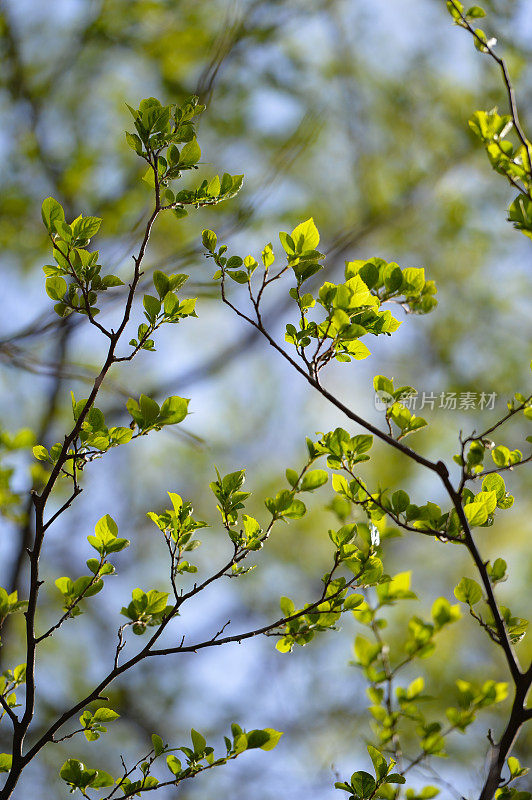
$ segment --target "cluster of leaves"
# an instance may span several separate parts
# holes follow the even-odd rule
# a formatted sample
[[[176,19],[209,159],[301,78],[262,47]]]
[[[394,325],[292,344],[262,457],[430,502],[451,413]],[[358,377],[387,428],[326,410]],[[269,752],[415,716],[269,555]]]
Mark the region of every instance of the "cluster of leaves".
[[[217,509],[220,512],[225,528],[232,528],[237,523],[238,517],[238,513],[244,506],[244,501],[250,496],[250,492],[242,491],[241,488],[245,480],[245,470],[242,469],[228,474],[222,478],[216,469],[217,480],[210,483],[210,488],[218,502]]]
[[[287,597],[282,597],[280,601],[281,610],[285,618],[295,617],[286,622],[283,627],[282,635],[276,644],[276,649],[282,653],[290,653],[294,645],[305,646],[319,633],[329,630],[336,630],[336,625],[343,612],[351,610],[361,603],[363,599],[362,595],[353,593],[348,595],[349,586],[343,577],[332,580],[327,572],[322,580],[326,585],[325,599],[318,604],[306,604],[303,609],[298,610],[292,600]],[[357,577],[361,582],[372,581],[378,573],[377,560],[372,558],[365,576],[362,567]],[[350,557],[346,555],[345,562]]]
[[[370,457],[368,453],[373,443],[373,436],[365,434],[352,436],[342,427],[321,435],[321,439],[314,443],[309,440],[307,445],[315,455],[327,455],[327,465],[336,472],[332,478],[332,486],[337,496],[348,505],[342,507],[333,501],[333,508],[342,519],[346,519],[353,505],[363,509],[371,526],[381,529],[387,536],[398,535],[396,531],[383,528],[386,515],[402,527],[438,535],[439,530],[449,538],[460,530],[455,511],[443,514],[439,506],[429,501],[424,506],[418,506],[410,502],[408,494],[402,490],[396,490],[389,496],[388,490],[382,489],[370,493],[364,480],[354,473],[355,465],[368,461]]]
[[[100,707],[94,713],[87,709],[82,713],[79,719],[85,736],[88,741],[94,741],[98,739],[102,733],[106,733],[107,729],[103,723],[108,723],[119,718],[120,715],[112,709],[105,707]]]
[[[410,497],[404,490],[398,489],[390,493],[388,489],[379,489],[371,493],[362,478],[356,476],[349,470],[345,471],[354,477],[350,480],[341,474],[333,475],[333,487],[338,494],[352,504],[363,508],[372,524],[378,528],[382,527],[384,521],[387,516],[401,528],[435,536],[443,540],[459,540],[460,526],[455,510],[443,513],[439,505],[430,501],[420,506],[410,502]],[[394,535],[398,535],[398,531],[394,531]]]
[[[81,612],[78,603],[83,599],[93,596],[101,591],[104,584],[102,577],[115,574],[115,566],[107,560],[107,556],[121,551],[128,547],[130,543],[126,538],[118,537],[118,527],[111,515],[105,515],[96,523],[94,536],[90,535],[86,539],[98,554],[100,558],[89,558],[86,563],[91,574],[82,576],[73,581],[68,575],[56,579],[55,584],[63,598],[63,608],[69,617],[78,616]]]
[[[348,524],[336,530],[329,530],[328,535],[335,549],[333,569],[322,577],[325,589],[322,601],[317,604],[307,604],[299,611],[289,597],[281,597],[281,609],[285,617],[291,617],[284,626],[282,636],[276,646],[281,653],[291,652],[294,644],[303,646],[312,640],[317,632],[334,629],[342,613],[358,608],[364,601],[363,595],[357,592],[348,594],[349,588],[356,584],[356,588],[376,585],[388,579],[383,573],[382,561],[375,548],[375,544],[366,525]],[[355,576],[349,580],[342,576],[334,578],[334,574],[339,567],[344,567]]]
[[[480,28],[471,29],[471,24],[476,24],[475,20],[486,16],[485,10],[481,7],[477,5],[471,6],[466,10],[462,3],[457,0],[447,0],[447,8],[455,23],[460,26],[469,28],[472,32],[474,36],[474,45],[479,52],[491,54],[493,46],[498,42],[494,37],[488,38],[484,30]]]
[[[288,293],[297,304],[300,316],[298,325],[287,323],[285,340],[294,347],[314,375],[333,359],[347,361],[364,359],[371,353],[361,338],[366,335],[392,334],[401,324],[388,309],[381,310],[382,304],[389,301],[400,303],[407,311],[426,313],[436,306],[434,282],[425,280],[424,270],[416,268],[401,269],[397,264],[374,258],[367,261],[346,262],[345,282],[340,284],[324,283],[315,295],[302,289],[303,283],[323,268],[324,255],[317,250],[321,238],[314,222],[311,218],[296,226],[291,233],[281,232],[279,236],[288,263],[270,278],[269,271],[275,260],[271,243],[265,246],[261,257],[264,268],[256,299],[251,288],[251,280],[259,263],[252,257],[226,256],[227,247],[223,245],[216,251],[217,237],[213,231],[203,230],[202,240],[208,257],[213,258],[218,268],[213,279],[229,278],[237,283],[250,284],[250,293],[257,312],[262,294],[268,284],[290,270],[296,279],[296,285]],[[311,310],[320,307],[317,319],[309,318]]]
[[[183,421],[187,415],[189,400],[176,396],[168,397],[160,407],[157,402],[145,395],[141,395],[138,401],[131,397],[125,405],[132,418],[130,426],[107,426],[104,413],[93,404],[84,415],[77,439],[67,453],[68,459],[73,460],[76,470],[83,470],[85,464],[101,456],[111,448],[128,443],[131,439],[154,430],[161,430],[164,426],[177,424]],[[59,442],[48,449],[42,445],[34,445],[32,454],[40,461],[56,464],[62,454],[63,444]],[[77,400],[71,392],[73,417],[76,423],[87,407],[88,399]],[[134,433],[134,428],[138,428],[138,433]]]
[[[132,590],[132,600],[127,606],[120,609],[122,614],[132,621],[132,625],[133,633],[140,635],[145,634],[147,627],[160,626],[164,619],[173,609],[173,605],[167,605],[169,593],[160,591],[153,589],[146,592],[139,588]]]
[[[163,533],[169,547],[172,558],[172,575],[197,572],[197,567],[183,558],[183,554],[191,552],[200,546],[201,542],[193,537],[196,530],[207,527],[207,523],[193,519],[192,514],[193,510],[191,502],[184,502],[178,494],[172,492],[168,492],[173,508],[165,510],[163,514],[152,512],[147,513],[148,518],[152,520]]]
[[[283,489],[278,492],[275,497],[269,497],[265,499],[265,504],[275,520],[280,519],[298,519],[303,517],[307,510],[305,503],[296,496],[301,493],[312,492],[326,484],[329,478],[328,473],[322,469],[310,469],[320,454],[311,448],[307,441],[308,459],[303,469],[299,472],[289,467],[286,471],[286,477],[291,489]]]
[[[462,541],[463,525],[455,508],[443,512],[438,504],[429,501],[421,506],[412,503],[407,492],[401,489],[390,492],[385,488],[370,493],[364,480],[354,472],[355,465],[367,461],[370,457],[368,453],[374,438],[369,435],[358,435],[351,437],[342,427],[325,434],[315,443],[309,442],[309,447],[314,455],[326,455],[328,467],[339,472],[333,475],[332,486],[336,493],[351,505],[359,506],[363,508],[372,524],[379,526],[386,515],[405,530],[416,530],[436,536],[443,540]],[[496,509],[504,510],[512,507],[514,499],[507,491],[504,480],[500,474],[489,472],[483,479],[481,491],[475,494],[465,486],[462,490],[462,502],[466,519],[470,527],[490,527],[493,523]],[[394,391],[392,382],[382,376],[378,376],[373,380],[377,389],[388,401],[388,409],[401,405],[395,398],[409,395],[413,390],[407,386]],[[413,418],[414,429],[419,429],[422,425],[416,425],[418,418]]]
[[[520,230],[526,235],[532,238],[532,177],[528,148],[521,144],[512,142],[508,137],[513,127],[512,117],[508,114],[500,115],[496,107],[488,111],[476,111],[469,123],[471,129],[484,145],[493,169],[499,173],[505,175],[512,184],[525,189],[524,193],[520,192],[508,209],[508,217],[516,229]]]
[[[179,219],[187,215],[186,205],[196,207],[215,204],[221,201],[234,197],[243,184],[243,175],[231,176],[226,172],[221,179],[216,175],[210,181],[205,180],[195,189],[184,189],[176,194],[168,187],[171,181],[182,177],[183,172],[197,169],[201,156],[201,150],[196,138],[195,127],[196,118],[202,113],[205,107],[199,103],[199,98],[193,95],[180,105],[162,105],[158,99],[152,97],[141,101],[138,110],[128,106],[133,118],[137,133],[126,133],[127,144],[149,165],[143,179],[152,187],[161,187],[164,191],[165,208],[171,208]]]
[[[385,757],[372,745],[368,745],[367,749],[374,767],[375,773],[375,778],[370,773],[363,771],[358,771],[353,774],[349,782],[335,782],[335,788],[345,791],[349,793],[349,800],[363,800],[377,796],[377,791],[394,784],[403,784],[407,781],[401,774],[391,772],[396,765],[396,763],[392,758],[388,763]],[[379,796],[384,796],[381,790]]]
[[[66,223],[64,210],[60,203],[50,196],[42,203],[42,218],[53,246],[53,256],[56,264],[42,267],[46,277],[45,285],[48,296],[56,302],[54,309],[60,317],[67,316],[74,311],[94,318],[100,311],[97,305],[99,293],[113,287],[123,285],[123,281],[115,275],[100,276],[101,266],[98,262],[99,258],[99,251],[90,252],[88,248],[91,238],[98,233],[102,220],[97,217],[79,215],[71,224]]]
[[[425,314],[433,310],[437,305],[437,301],[434,295],[438,292],[434,281],[425,279],[424,269],[411,267],[403,269],[394,262],[389,263],[377,256],[368,260],[358,260],[346,262],[345,273],[346,280],[359,275],[367,286],[377,297],[381,303],[393,300],[401,305],[405,311],[412,313]]]
[[[392,649],[383,637],[388,620],[382,615],[384,609],[403,601],[416,599],[416,595],[411,589],[411,576],[408,571],[396,575],[375,587],[372,600],[367,592],[366,598],[353,612],[354,618],[368,629],[370,638],[357,635],[354,645],[355,663],[363,672],[370,685],[367,691],[371,703],[369,710],[373,720],[373,728],[379,752],[389,749],[399,757],[402,751],[402,741],[413,734],[419,742],[420,752],[401,767],[401,774],[430,757],[446,757],[445,740],[454,731],[464,733],[475,720],[478,712],[504,700],[508,693],[508,684],[488,680],[480,688],[464,680],[457,680],[457,705],[446,708],[446,724],[439,720],[427,718],[421,707],[432,699],[425,691],[425,681],[421,675],[405,685],[397,685],[398,674],[409,669],[415,660],[428,658],[435,652],[438,634],[461,618],[460,606],[451,604],[444,596],[439,598],[433,603],[430,622],[414,614],[408,621],[406,634],[398,637],[401,645]],[[358,797],[380,797],[392,800],[398,796],[391,787],[373,785],[373,793],[364,794],[365,789],[358,789]],[[440,790],[428,785],[420,793],[408,789],[407,798],[428,798],[436,796]],[[387,774],[382,764],[381,773],[376,769],[376,777],[380,778]],[[370,780],[364,777],[369,791]]]
[[[468,605],[470,613],[495,642],[500,643],[499,636],[491,608],[478,582],[471,578],[463,577],[454,590],[455,598]],[[499,611],[504,621],[505,627],[510,640],[515,645],[525,636],[529,620],[514,616],[508,607],[500,605]],[[490,580],[493,585],[505,581],[507,577],[507,565],[504,559],[498,558],[492,563],[488,562],[487,568]],[[484,608],[483,613],[474,608],[483,600]]]
[[[224,764],[248,750],[256,749],[271,750],[276,746],[282,734],[272,728],[258,729],[247,732],[234,723],[231,727],[232,738],[224,737],[226,750],[224,755],[216,757],[212,746],[208,745],[204,736],[196,730],[191,730],[191,745],[171,749],[158,734],[152,734],[152,749],[121,777],[115,779],[108,773],[101,770],[91,769],[77,759],[68,759],[61,768],[60,775],[72,792],[79,790],[85,798],[91,796],[86,794],[87,789],[99,789],[115,786],[121,790],[124,797],[139,796],[160,786],[175,786],[207,769]],[[111,709],[101,708],[92,715],[90,711],[85,711],[80,720],[86,729],[86,735],[90,742],[99,736],[102,721],[111,721],[118,716]],[[166,767],[172,779],[157,778],[150,773],[161,757],[166,757]],[[183,757],[177,758],[175,752],[180,752]],[[135,772],[141,773],[139,779],[134,776]]]
[[[107,427],[104,413],[93,404],[85,414],[75,447],[69,450],[69,456],[74,460],[77,468],[82,470],[86,462],[102,454],[111,448],[123,444],[127,444],[133,436],[133,432],[129,427],[117,426]],[[61,455],[63,447],[62,443],[58,442],[48,449],[42,445],[36,445],[33,449],[33,454],[38,460],[55,464]],[[77,400],[71,391],[73,419],[76,423],[88,403],[87,399]]]
[[[427,426],[426,420],[411,413],[404,401],[416,395],[417,391],[413,387],[407,386],[402,386],[397,389],[394,388],[393,380],[381,375],[374,377],[373,383],[379,404],[385,408],[386,420],[391,434],[393,435],[392,422],[398,427],[397,439],[400,440],[409,434]]]
[[[506,510],[512,507],[514,499],[506,490],[505,482],[500,474],[494,473],[485,476],[482,482],[482,490],[476,495],[465,487],[462,495],[465,514],[471,527],[481,526],[486,527],[493,524],[496,509]]]
[[[481,477],[486,472],[490,472],[491,470],[484,469],[484,458],[489,451],[493,462],[501,471],[521,464],[523,460],[523,455],[521,451],[517,449],[511,450],[504,445],[495,446],[493,442],[486,440],[473,439],[469,445],[467,454],[457,454],[453,457],[455,462],[464,467],[467,478]]]
[[[302,518],[307,512],[306,506],[296,495],[302,492],[310,492],[324,485],[328,479],[327,473],[322,470],[309,470],[315,458],[311,456],[300,472],[290,469],[285,470],[290,489],[282,489],[273,497],[266,497],[264,503],[271,516],[271,520],[265,530],[256,518],[242,512],[251,493],[241,489],[245,481],[245,470],[238,470],[223,476],[216,470],[217,480],[210,483],[210,488],[217,501],[217,509],[221,516],[223,524],[234,547],[234,562],[232,566],[232,576],[242,575],[253,569],[238,566],[238,562],[250,552],[260,550],[276,522]]]
[[[343,527],[340,531],[330,531],[329,536],[335,547],[333,568],[323,576],[324,591],[319,602],[307,603],[302,609],[298,609],[289,597],[282,597],[280,603],[284,619],[275,635],[280,636],[277,647],[280,652],[290,652],[294,644],[303,646],[312,640],[316,633],[333,629],[342,612],[350,610],[362,601],[362,595],[347,594],[353,583],[368,585],[377,582],[382,574],[382,562],[373,555],[370,543],[354,543],[357,536],[357,525]],[[273,497],[266,498],[265,505],[271,515],[271,521],[265,531],[256,519],[241,512],[250,493],[241,490],[245,477],[245,470],[235,471],[223,477],[217,472],[217,480],[209,484],[218,502],[217,508],[236,551],[231,573],[238,576],[246,571],[236,563],[249,553],[262,547],[275,523],[282,520],[300,519],[306,512],[306,505],[295,495],[305,492],[313,492],[327,483],[328,475],[325,470],[311,469],[314,462],[321,454],[308,439],[308,459],[302,470],[287,469],[285,474],[291,489],[282,489]],[[344,577],[334,577],[334,573],[342,564],[356,576],[349,581]]]
[[[138,427],[140,433],[145,434],[153,430],[158,430],[167,425],[177,424],[183,421],[187,415],[189,400],[178,396],[172,396],[168,398],[159,406],[157,402],[146,395],[142,394],[137,402],[131,397],[126,404],[127,409],[132,418],[132,423]]]
[[[368,461],[371,457],[367,454],[373,444],[373,435],[363,434],[350,436],[348,432],[341,428],[336,428],[335,430],[321,435],[321,439],[316,442],[307,439],[307,446],[312,455],[327,455],[327,466],[332,469],[353,468],[356,464]]]
[[[503,444],[498,445],[485,435],[472,435],[462,442],[462,452],[453,457],[454,461],[463,468],[465,480],[469,480],[501,472],[523,464],[532,460],[532,454],[524,455],[520,449],[511,449]],[[516,393],[513,399],[508,402],[508,418],[521,413],[526,420],[532,420],[532,396],[526,396],[521,393]],[[498,501],[502,502],[501,492],[505,482],[501,484],[496,477],[492,487],[497,489]],[[492,461],[495,465],[494,469],[485,467],[484,462],[487,453],[491,454]],[[514,500],[507,493],[504,498],[508,505],[499,505],[499,507],[510,507]],[[527,443],[532,443],[532,436],[526,436]]]
[[[154,341],[149,337],[164,323],[176,324],[189,317],[197,317],[195,310],[196,298],[191,298],[180,301],[176,293],[184,284],[190,276],[183,274],[177,274],[167,275],[159,270],[154,270],[153,281],[157,296],[146,294],[143,299],[144,313],[147,323],[141,323],[138,327],[137,337],[130,340],[129,344],[134,347],[133,355],[140,349],[154,351],[155,347]]]

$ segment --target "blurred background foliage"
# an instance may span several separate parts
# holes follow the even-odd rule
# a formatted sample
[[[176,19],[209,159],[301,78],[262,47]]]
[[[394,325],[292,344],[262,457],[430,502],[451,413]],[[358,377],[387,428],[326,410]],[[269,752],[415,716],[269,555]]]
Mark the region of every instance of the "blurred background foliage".
[[[466,123],[475,109],[507,108],[498,72],[451,23],[441,0],[88,0],[5,0],[1,7],[0,255],[3,305],[0,339],[3,431],[29,426],[46,446],[61,438],[70,423],[70,388],[80,398],[97,370],[103,344],[82,321],[57,319],[44,292],[42,266],[51,258],[39,211],[42,198],[52,193],[73,219],[80,212],[104,217],[99,245],[106,268],[126,279],[151,199],[122,131],[131,124],[126,106],[152,94],[169,103],[196,92],[208,106],[199,127],[204,173],[246,173],[244,189],[235,200],[179,220],[170,215],[158,222],[151,241],[145,284],[152,269],[189,273],[200,318],[162,332],[155,352],[110,375],[99,404],[117,425],[129,396],[190,396],[192,414],[178,433],[164,432],[111,452],[87,470],[84,494],[50,534],[44,562],[47,587],[43,617],[57,615],[60,599],[52,584],[57,575],[78,574],[89,554],[85,538],[101,514],[111,513],[133,545],[119,560],[113,587],[93,600],[79,623],[70,623],[44,648],[38,673],[42,721],[93,682],[110,658],[117,624],[107,622],[110,607],[118,611],[135,585],[165,587],[165,552],[144,513],[164,507],[166,489],[193,500],[197,517],[211,522],[198,563],[208,571],[227,551],[207,486],[216,465],[222,472],[247,467],[252,513],[262,515],[263,498],[284,485],[284,469],[304,461],[304,437],[345,423],[221,304],[198,240],[202,228],[213,228],[233,252],[257,254],[265,243],[312,214],[321,232],[328,281],[342,278],[344,260],[377,255],[405,266],[425,266],[427,277],[437,281],[439,307],[430,317],[409,317],[392,340],[375,345],[367,362],[337,366],[327,376],[328,386],[357,411],[384,424],[373,404],[372,376],[378,372],[437,395],[442,391],[498,393],[493,418],[515,390],[527,390],[531,319],[529,242],[504,221],[512,191],[492,171]],[[349,661],[357,623],[344,618],[341,630],[287,656],[276,653],[271,638],[140,667],[109,694],[122,719],[105,738],[89,746],[77,740],[48,749],[17,792],[21,799],[36,787],[42,800],[58,797],[57,767],[68,753],[92,763],[91,747],[103,753],[101,766],[117,772],[120,752],[138,758],[154,730],[179,746],[192,726],[219,740],[233,719],[248,727],[273,726],[287,733],[274,753],[249,755],[180,789],[180,797],[334,797],[334,776],[367,767],[364,742],[369,735],[364,681]],[[311,515],[275,534],[254,573],[216,588],[182,616],[183,629],[208,634],[229,617],[238,628],[277,613],[280,594],[307,600],[327,565],[331,490],[324,488],[315,496]],[[409,570],[420,599],[391,619],[390,641],[401,647],[407,610],[425,615],[440,593],[452,600],[452,586],[472,569],[455,547],[438,545],[420,536],[390,540],[384,560],[389,573]],[[420,664],[435,717],[452,701],[455,678],[504,679],[503,661],[468,619],[447,634],[435,655]],[[500,592],[523,615],[532,574],[529,552],[531,502],[520,473],[508,481],[521,502],[492,529],[482,529],[484,556],[507,558],[512,579]],[[512,72],[525,121],[532,101],[531,63],[532,2],[501,0],[484,3]],[[2,586],[24,592],[28,454],[12,453],[14,486],[23,494],[10,519],[1,520]],[[464,739],[457,733],[437,771],[465,794],[478,786],[489,724],[497,731],[502,719],[484,717]],[[362,473],[371,484],[406,489],[414,497],[441,500],[437,484],[397,454],[378,446]],[[431,426],[413,443],[425,454],[451,461],[459,433],[481,428],[479,412],[443,410],[423,410]],[[293,310],[285,293],[271,293],[267,322],[280,338]],[[14,627],[4,649],[5,665],[20,662],[20,631]],[[116,290],[102,312],[109,321],[118,311],[122,295]],[[514,428],[505,443],[520,446],[520,431]],[[526,740],[517,749],[526,757]]]

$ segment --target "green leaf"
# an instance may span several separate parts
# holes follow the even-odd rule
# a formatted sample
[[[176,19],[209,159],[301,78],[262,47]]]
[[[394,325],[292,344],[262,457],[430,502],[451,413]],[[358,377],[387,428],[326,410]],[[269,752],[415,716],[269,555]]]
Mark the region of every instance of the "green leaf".
[[[166,295],[170,289],[170,280],[163,272],[159,270],[155,270],[153,274],[153,279],[154,285],[158,293],[160,299],[163,300]]]
[[[0,773],[8,772],[11,770],[12,762],[12,754],[2,753],[0,755]]]
[[[159,405],[154,400],[143,394],[142,394],[139,399],[140,410],[146,427],[151,426],[156,420],[160,411]]]
[[[124,282],[117,276],[109,274],[102,278],[102,283],[104,287],[109,288],[124,285]]]
[[[191,737],[194,750],[196,754],[204,752],[206,745],[206,741],[204,737],[200,733],[193,729],[191,731]]]
[[[305,515],[306,511],[306,507],[304,503],[298,499],[294,499],[290,505],[281,512],[283,517],[287,517],[293,519],[300,519]]]
[[[510,449],[502,445],[497,447],[492,450],[492,458],[496,465],[501,467],[508,465],[510,458]]]
[[[488,475],[483,479],[482,486],[483,492],[495,492],[497,501],[501,501],[505,497],[506,491],[505,482],[501,475],[494,473],[495,474]]]
[[[494,583],[501,581],[506,580],[506,574],[507,564],[505,560],[501,558],[497,558],[489,568],[489,574],[491,582]]]
[[[464,12],[463,4],[459,0],[455,0],[452,3],[451,0],[447,0],[446,4],[450,14],[455,20],[460,19],[460,14]]]
[[[475,48],[481,52],[487,52],[488,39],[485,33],[482,29],[478,28],[473,32],[475,33],[474,42]]]
[[[188,407],[190,400],[176,396],[173,396],[166,399],[163,403],[160,409],[160,412],[157,418],[157,422],[164,425],[177,424],[184,420],[188,413]]]
[[[93,720],[99,722],[108,722],[117,719],[120,715],[112,709],[104,707],[101,707],[95,711],[93,716]]]
[[[48,451],[44,446],[40,445],[35,445],[32,449],[33,454],[35,458],[41,461],[45,461],[49,459],[49,455]]]
[[[139,156],[142,152],[142,142],[140,138],[136,134],[132,134],[128,132],[125,132],[126,140],[128,144]]]
[[[185,144],[181,152],[179,164],[180,167],[189,167],[195,165],[199,160],[201,156],[201,149],[195,138],[193,140]]]
[[[519,194],[508,208],[508,218],[516,229],[521,231],[525,235],[532,238],[532,199]]]
[[[284,232],[279,232],[279,238],[285,252],[289,255],[294,255],[296,251],[295,243],[292,237],[288,233]]]
[[[59,301],[62,300],[67,290],[67,284],[64,278],[58,276],[54,277],[46,278],[45,285],[46,292],[51,299]]]
[[[266,731],[262,730],[251,730],[247,735],[247,749],[254,749],[261,748],[264,744],[268,742],[269,737]]]
[[[355,640],[354,649],[355,655],[359,663],[363,666],[368,666],[377,658],[380,651],[380,648],[378,644],[374,644],[364,637],[359,635]]]
[[[115,779],[108,773],[102,770],[97,769],[95,775],[90,782],[90,787],[94,789],[109,787],[115,785]]]
[[[62,766],[59,773],[61,778],[66,782],[76,786],[81,786],[81,777],[85,767],[83,763],[76,759],[67,759]]]
[[[394,392],[394,388],[393,381],[382,375],[376,375],[373,380],[373,384],[375,391],[380,391],[385,392],[391,396],[393,396]]]
[[[305,473],[300,484],[301,491],[313,491],[327,483],[328,479],[328,474],[325,470],[316,469]]]
[[[465,16],[472,19],[485,17],[486,13],[482,7],[476,5],[469,8],[466,13]]]
[[[65,576],[66,577],[61,577],[55,580],[55,584],[59,591],[64,595],[70,594],[72,592],[74,584],[70,578]]]
[[[410,503],[410,499],[407,493],[402,490],[398,490],[392,494],[392,505],[395,512],[399,513],[404,512]]]
[[[392,773],[387,776],[385,783],[390,784],[406,784],[406,778],[398,773]]]
[[[60,203],[50,196],[43,201],[41,209],[42,217],[44,224],[50,232],[55,232],[55,222],[60,222],[65,220],[65,216],[64,211]]]
[[[369,754],[372,761],[377,779],[380,780],[386,775],[387,771],[387,763],[386,758],[374,747],[368,744],[367,749]]]
[[[260,749],[267,751],[274,749],[277,745],[283,733],[271,728],[267,728],[263,730],[263,733],[267,734],[268,738],[263,744],[259,745]]]
[[[428,785],[424,787],[418,795],[418,800],[431,800],[440,794],[440,789],[436,787]]]
[[[462,616],[458,604],[451,605],[447,599],[443,597],[439,597],[434,602],[431,609],[431,615],[434,621],[437,630],[448,624],[458,620]]]
[[[487,521],[488,515],[488,511],[485,505],[481,502],[473,502],[464,506],[464,512],[471,526],[477,526],[482,525]]]
[[[288,468],[286,470],[286,476],[287,480],[292,487],[295,487],[299,479],[299,473],[295,470]]]
[[[488,515],[493,513],[497,506],[497,496],[496,491],[480,491],[475,497],[475,502],[481,503],[484,507]]]
[[[457,599],[471,606],[474,605],[482,599],[482,589],[476,581],[472,579],[464,577],[454,589],[454,594]]]
[[[167,766],[170,771],[173,775],[178,775],[181,771],[181,763],[174,754],[168,755],[166,760]]]
[[[94,216],[90,216],[88,217],[80,217],[72,224],[73,234],[76,238],[89,240],[91,238],[99,231],[101,225],[102,219]]]
[[[401,288],[402,292],[407,295],[413,293],[417,293],[421,292],[425,283],[425,277],[424,268],[407,268],[402,271],[403,281]]]
[[[95,537],[104,544],[108,544],[115,539],[118,533],[118,526],[112,517],[108,513],[95,524]]]
[[[291,233],[291,238],[295,245],[296,252],[300,253],[317,249],[320,239],[319,233],[312,217],[304,222],[299,224]]]
[[[154,751],[156,756],[158,756],[164,752],[164,744],[162,738],[156,734],[152,734],[151,738]]]
[[[355,793],[361,798],[368,798],[372,797],[376,787],[375,779],[368,773],[364,771],[357,771],[351,777],[351,785]]]
[[[202,241],[203,245],[209,252],[214,253],[216,247],[217,241],[217,234],[210,230],[206,229],[202,231]]]
[[[168,593],[161,592],[156,590],[150,590],[147,594],[148,603],[146,607],[146,612],[150,614],[159,614],[165,610],[168,597]]]
[[[351,594],[345,599],[343,606],[344,610],[352,610],[356,608],[361,605],[364,601],[363,595],[357,594]]]
[[[122,427],[113,427],[109,429],[109,435],[112,440],[113,444],[123,444],[128,443],[131,439],[133,435],[133,431],[128,427]]]
[[[143,299],[143,304],[147,315],[150,321],[154,322],[161,309],[161,301],[153,296],[149,295],[145,295]]]
[[[244,176],[243,174],[239,174],[241,175],[236,175],[232,176],[232,194],[236,194],[239,191],[243,184]]]

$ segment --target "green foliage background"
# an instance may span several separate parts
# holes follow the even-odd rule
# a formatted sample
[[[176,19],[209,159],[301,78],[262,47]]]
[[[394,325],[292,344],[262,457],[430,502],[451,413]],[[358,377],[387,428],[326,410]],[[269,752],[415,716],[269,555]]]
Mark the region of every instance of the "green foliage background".
[[[79,546],[100,515],[112,512],[133,544],[114,590],[117,598],[138,584],[138,572],[156,584],[165,563],[144,512],[162,506],[167,489],[195,499],[197,517],[215,523],[215,510],[206,490],[215,463],[223,472],[247,466],[248,485],[258,500],[281,485],[284,468],[303,459],[304,437],[345,423],[276,360],[260,340],[221,307],[198,243],[198,231],[212,227],[238,251],[255,252],[279,231],[313,215],[319,227],[332,281],[343,273],[343,260],[378,255],[406,266],[425,266],[428,277],[437,281],[439,306],[431,317],[409,318],[391,342],[376,345],[369,361],[332,371],[328,385],[375,419],[371,375],[381,372],[427,392],[497,392],[499,411],[507,394],[527,385],[530,333],[530,244],[503,220],[512,192],[493,173],[466,123],[474,109],[506,104],[498,74],[451,25],[440,0],[365,3],[361,0],[247,0],[104,0],[97,2],[7,0],[0,16],[0,52],[4,67],[2,81],[0,237],[5,308],[0,335],[3,430],[29,425],[42,432],[47,445],[60,437],[70,410],[69,388],[80,397],[102,354],[92,332],[73,320],[57,321],[42,290],[42,266],[49,259],[39,209],[42,198],[53,193],[71,214],[96,214],[104,218],[102,253],[110,272],[125,273],[148,200],[137,162],[123,139],[130,105],[152,94],[170,103],[196,91],[209,108],[200,125],[206,172],[246,173],[245,188],[235,200],[182,219],[164,218],[152,237],[149,267],[189,273],[198,301],[199,321],[161,334],[156,354],[144,353],[135,367],[114,373],[103,393],[107,413],[143,391],[159,399],[173,393],[193,398],[184,434],[165,433],[110,455],[87,475],[87,487],[49,546],[44,570],[51,579],[86,557]],[[108,761],[156,729],[174,738],[194,725],[216,737],[234,718],[251,727],[271,725],[287,733],[274,753],[256,755],[185,787],[180,796],[278,797],[334,796],[334,775],[357,767],[363,755],[365,697],[360,673],[348,665],[356,624],[345,619],[342,630],[286,657],[279,656],[268,639],[158,665],[154,674],[142,666],[111,694],[121,717]],[[323,489],[312,515],[278,533],[259,570],[213,596],[183,625],[204,630],[222,619],[259,620],[274,609],[288,584],[292,595],[304,597],[326,559],[329,493]],[[89,684],[115,637],[105,600],[94,599],[89,638],[81,641],[68,625],[48,648],[39,674],[51,715],[61,700]],[[434,709],[451,694],[456,676],[495,677],[500,665],[472,620],[444,637],[437,655],[425,661],[428,688],[435,686]],[[387,545],[388,571],[411,570],[422,614],[439,593],[452,598],[450,589],[469,565],[423,538],[402,537]],[[530,502],[525,496],[505,520],[483,534],[489,554],[506,556],[512,579],[512,611],[524,613],[532,566],[526,547],[530,533]],[[530,26],[531,2],[485,3],[507,56],[523,109],[530,108]],[[480,426],[475,413],[434,409],[418,445],[426,455],[448,457],[456,452],[457,432]],[[381,448],[366,472],[369,479],[422,496],[433,489],[400,456]],[[485,721],[466,740],[460,739],[440,773],[475,787],[480,763],[470,761],[485,735]],[[57,796],[56,753],[48,752],[16,795],[22,798],[36,785],[43,800]],[[9,579],[22,522],[2,520],[1,556]],[[286,299],[272,296],[269,309],[270,326],[280,334],[286,318]],[[223,545],[212,529],[202,556],[210,564]],[[518,473],[509,482],[513,495],[524,491]],[[21,459],[15,462],[21,490],[26,482]],[[50,615],[57,607],[57,596],[49,591]],[[403,634],[399,619],[392,630],[399,643]]]

